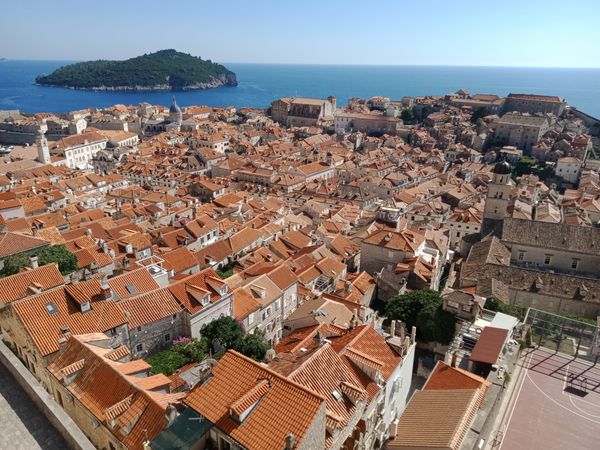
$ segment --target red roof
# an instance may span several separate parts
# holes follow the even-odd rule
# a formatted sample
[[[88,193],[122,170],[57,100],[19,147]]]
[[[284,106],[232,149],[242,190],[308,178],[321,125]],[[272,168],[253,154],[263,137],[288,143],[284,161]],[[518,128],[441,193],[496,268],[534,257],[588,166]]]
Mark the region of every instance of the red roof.
[[[484,328],[477,343],[472,352],[470,358],[471,361],[480,362],[490,364],[494,364],[496,363],[506,341],[508,330],[489,326]]]

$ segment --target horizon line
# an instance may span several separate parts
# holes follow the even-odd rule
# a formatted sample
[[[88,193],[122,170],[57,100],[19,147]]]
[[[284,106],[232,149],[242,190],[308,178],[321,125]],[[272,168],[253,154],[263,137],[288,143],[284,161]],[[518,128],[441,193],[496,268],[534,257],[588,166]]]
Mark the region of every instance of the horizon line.
[[[265,65],[308,66],[340,66],[363,67],[454,67],[477,68],[501,68],[524,69],[600,69],[600,66],[546,66],[493,65],[461,64],[405,64],[383,63],[368,63],[364,64],[350,63],[316,63],[304,62],[300,63],[288,62],[243,62],[229,61],[227,62],[217,62],[222,65],[231,64]],[[65,62],[72,63],[88,61],[95,61],[100,60],[56,59],[35,59],[27,58],[25,59],[4,57],[4,62],[14,61],[25,62]]]

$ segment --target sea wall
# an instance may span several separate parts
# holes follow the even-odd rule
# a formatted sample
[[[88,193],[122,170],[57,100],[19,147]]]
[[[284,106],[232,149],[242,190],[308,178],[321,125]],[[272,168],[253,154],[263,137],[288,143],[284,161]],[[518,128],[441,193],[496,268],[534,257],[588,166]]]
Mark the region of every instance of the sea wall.
[[[600,137],[600,120],[588,114],[578,110],[574,108],[571,108],[571,113],[576,117],[582,120],[586,126],[590,129],[590,131],[593,136]]]
[[[30,399],[60,434],[72,450],[94,450],[95,448],[73,421],[59,405],[54,400],[51,396],[25,367],[17,357],[4,343],[0,341],[0,363],[4,365]]]

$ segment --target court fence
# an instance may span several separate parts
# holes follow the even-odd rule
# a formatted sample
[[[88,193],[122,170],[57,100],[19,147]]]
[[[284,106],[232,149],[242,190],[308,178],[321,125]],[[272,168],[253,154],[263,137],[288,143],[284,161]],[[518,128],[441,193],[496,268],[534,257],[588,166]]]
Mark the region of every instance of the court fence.
[[[596,361],[600,355],[600,327],[584,322],[551,313],[533,308],[529,308],[523,322],[527,326],[529,326],[532,334],[532,342],[540,346],[572,356],[592,361]]]

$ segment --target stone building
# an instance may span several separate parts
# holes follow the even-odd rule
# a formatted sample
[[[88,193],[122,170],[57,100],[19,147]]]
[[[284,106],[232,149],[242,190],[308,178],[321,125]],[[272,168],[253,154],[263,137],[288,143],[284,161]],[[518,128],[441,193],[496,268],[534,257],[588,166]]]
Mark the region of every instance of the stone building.
[[[566,182],[574,185],[578,183],[582,168],[583,162],[577,158],[573,157],[564,157],[559,159],[556,163],[555,174],[560,177]]]
[[[335,97],[329,97],[325,99],[304,98],[298,97],[291,100],[289,110],[287,116],[286,125],[294,127],[315,126],[325,121],[333,121],[334,116],[336,109],[336,101]]]
[[[551,123],[547,117],[516,113],[511,112],[504,115],[491,124],[494,129],[495,136],[503,140],[506,145],[514,146],[524,150],[528,154],[532,148],[542,137],[549,129]]]
[[[162,431],[168,423],[168,406],[178,404],[184,394],[170,392],[170,379],[162,374],[150,375],[150,366],[143,360],[132,361],[127,347],[115,345],[109,337],[101,333],[72,336],[65,345],[62,352],[48,367],[49,391],[57,402],[74,421],[97,449],[143,449],[147,441],[152,439]]]
[[[596,319],[600,313],[600,280],[597,275],[593,276],[580,272],[551,269],[545,269],[537,263],[526,264],[518,260],[521,249],[525,250],[525,254],[529,253],[528,258],[535,259],[540,256],[546,260],[548,250],[534,245],[513,245],[511,250],[495,237],[489,236],[472,246],[467,260],[460,266],[458,288],[474,288],[479,295],[497,297],[488,292],[489,285],[506,286],[507,294],[506,299],[499,300],[525,307],[533,307],[557,313],[575,314],[590,318]],[[556,266],[567,264],[572,259],[575,252],[571,250],[559,254],[560,249],[555,248]],[[551,237],[554,247],[564,246]],[[517,251],[517,260],[512,260],[511,251]],[[562,243],[562,236],[552,235]],[[591,260],[595,255],[586,255]],[[583,244],[592,244],[589,240]],[[537,243],[542,240],[538,236]],[[553,263],[551,255],[550,263]]]
[[[168,289],[182,307],[186,310],[187,314],[186,319],[189,324],[189,335],[194,338],[200,337],[200,331],[202,326],[221,317],[233,317],[233,295],[228,289],[227,285],[211,267],[203,270],[180,281],[176,281],[168,286]]]
[[[273,121],[277,122],[281,124],[286,124],[289,110],[291,105],[292,99],[288,98],[281,98],[281,99],[273,101],[271,105],[271,116]]]
[[[120,301],[119,305],[128,319],[129,345],[131,353],[134,358],[141,358],[154,353],[170,345],[177,338],[183,336],[190,336],[184,311],[166,287]]]
[[[371,114],[352,112],[345,112],[336,114],[334,123],[336,133],[341,133],[349,131],[358,131],[370,134],[383,134],[396,135],[399,127],[403,124],[402,120],[396,117],[379,114]]]
[[[178,106],[174,97],[171,105],[169,109],[169,115],[167,119],[147,119],[143,121],[142,126],[145,134],[155,134],[167,131],[180,131],[183,121],[182,116],[182,112],[179,106]]]
[[[531,114],[538,113],[551,113],[560,118],[567,105],[565,100],[556,96],[551,96],[528,94],[514,94],[510,93],[506,99],[504,105],[504,111],[509,112],[514,111]]]

